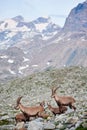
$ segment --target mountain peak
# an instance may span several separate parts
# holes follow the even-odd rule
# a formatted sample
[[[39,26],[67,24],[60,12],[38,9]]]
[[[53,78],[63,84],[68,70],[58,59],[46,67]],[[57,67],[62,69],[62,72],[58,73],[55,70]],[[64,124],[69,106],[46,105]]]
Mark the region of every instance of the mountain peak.
[[[76,7],[72,9],[69,15],[66,20],[64,27],[64,30],[71,31],[77,31],[86,30],[87,28],[87,0],[86,1],[86,2],[81,3],[76,6]]]
[[[75,9],[75,13],[78,13],[86,9],[87,7],[87,0],[86,2],[78,4],[76,8]]]
[[[45,23],[49,22],[50,18],[51,17],[40,17],[35,20],[34,21],[35,24],[40,23]]]
[[[20,15],[18,15],[18,16],[11,18],[17,22],[25,21],[24,20],[24,18]]]
[[[37,39],[37,42],[41,40],[45,40],[43,41],[50,39],[60,31],[60,27],[56,25],[52,22],[50,21],[52,20],[48,18],[50,17],[40,17],[35,20],[28,22],[25,21],[22,16],[19,15],[19,16],[14,17],[6,20],[0,23],[0,43],[2,43],[2,47],[0,48],[6,48],[6,49],[11,46],[17,45],[19,42],[20,40],[20,42],[25,39],[29,39],[27,40],[30,41],[36,42]],[[12,43],[10,44],[9,45],[8,47],[8,42],[9,40],[9,43]],[[21,45],[22,47],[22,44]]]

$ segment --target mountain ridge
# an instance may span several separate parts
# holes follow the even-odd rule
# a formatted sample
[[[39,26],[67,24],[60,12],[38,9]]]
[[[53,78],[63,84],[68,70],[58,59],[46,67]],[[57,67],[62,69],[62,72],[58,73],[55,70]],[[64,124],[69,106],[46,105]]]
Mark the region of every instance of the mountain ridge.
[[[9,19],[0,22],[0,39],[1,49],[4,49],[9,47],[16,46],[18,42],[24,40],[28,39],[30,41],[36,42],[37,39],[37,43],[39,41],[45,41],[51,38],[59,31],[60,31],[60,27],[57,25],[53,23],[52,23],[50,18],[46,18],[40,17],[35,20],[34,20],[30,22],[26,22],[22,16],[16,16],[16,17]],[[15,46],[15,42],[16,40],[16,44]]]

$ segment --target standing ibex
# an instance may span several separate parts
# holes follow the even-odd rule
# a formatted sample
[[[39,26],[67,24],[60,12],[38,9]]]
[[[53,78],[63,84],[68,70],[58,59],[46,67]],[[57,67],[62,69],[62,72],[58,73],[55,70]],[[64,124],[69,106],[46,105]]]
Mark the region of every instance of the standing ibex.
[[[61,114],[65,112],[66,110],[67,112],[67,107],[63,106],[59,107],[52,107],[48,102],[47,104],[49,109],[54,115],[59,114]]]
[[[40,115],[38,114],[44,111],[44,107],[45,103],[44,101],[39,104],[41,105],[37,106],[33,106],[29,107],[22,105],[20,101],[22,97],[22,96],[17,99],[17,104],[15,108],[16,109],[20,109],[21,111],[22,112],[29,116],[29,117],[33,117],[34,115],[34,117]]]
[[[74,98],[70,96],[58,96],[56,93],[56,91],[59,87],[55,88],[52,88],[52,93],[51,97],[55,99],[56,102],[59,107],[64,106],[69,106],[72,110],[72,107],[75,111],[76,109],[76,108],[73,104],[76,102]]]

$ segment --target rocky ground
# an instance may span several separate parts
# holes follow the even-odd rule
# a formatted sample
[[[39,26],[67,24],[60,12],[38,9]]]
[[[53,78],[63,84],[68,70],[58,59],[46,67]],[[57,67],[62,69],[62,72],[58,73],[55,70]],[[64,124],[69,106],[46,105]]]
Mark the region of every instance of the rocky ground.
[[[68,108],[67,112],[63,114],[54,116],[48,109],[49,108],[46,108],[46,112],[50,115],[47,119],[44,119],[38,118],[24,124],[23,122],[17,124],[16,128],[25,127],[26,127],[27,130],[87,130],[87,68],[79,67],[68,67],[70,68],[57,69],[53,69],[49,68],[49,69],[44,71],[44,72],[39,73],[30,75],[30,76],[20,79],[16,79],[12,81],[5,84],[3,82],[0,86],[0,130],[13,130],[15,127],[15,121],[14,119],[16,114],[20,112],[19,110],[15,110],[14,107],[16,103],[16,99],[20,96],[23,96],[21,103],[27,106],[38,105],[38,102],[45,100],[46,104],[48,102],[50,102],[51,105],[56,107],[57,106],[54,100],[50,97],[51,95],[51,89],[53,86],[56,87],[60,85],[60,87],[57,91],[57,94],[62,95],[68,95],[73,96],[76,100],[75,106],[77,107],[76,111],[72,111],[74,110]]]

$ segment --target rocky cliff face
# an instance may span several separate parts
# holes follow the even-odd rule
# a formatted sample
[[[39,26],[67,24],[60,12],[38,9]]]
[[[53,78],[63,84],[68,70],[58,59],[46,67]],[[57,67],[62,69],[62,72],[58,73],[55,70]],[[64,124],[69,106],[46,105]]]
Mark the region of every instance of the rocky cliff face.
[[[67,19],[66,20],[64,27],[64,31],[86,31],[87,33],[87,2],[82,3],[78,4],[75,8],[72,9]]]

